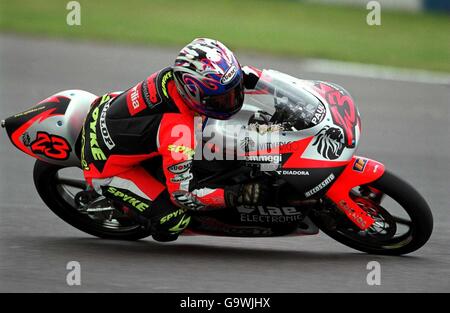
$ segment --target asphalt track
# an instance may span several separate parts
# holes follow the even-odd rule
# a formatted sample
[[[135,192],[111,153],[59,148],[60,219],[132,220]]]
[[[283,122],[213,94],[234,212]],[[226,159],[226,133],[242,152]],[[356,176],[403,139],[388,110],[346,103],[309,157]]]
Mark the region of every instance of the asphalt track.
[[[107,241],[91,237],[65,224],[47,209],[36,193],[32,180],[33,159],[16,150],[10,143],[4,131],[0,132],[0,292],[98,291],[139,292],[388,292],[450,292],[450,280],[449,151],[449,110],[450,86],[363,78],[304,71],[301,60],[276,58],[244,54],[240,58],[241,63],[280,70],[298,77],[333,81],[344,86],[353,94],[362,115],[363,135],[358,154],[378,160],[415,186],[429,202],[434,214],[435,228],[432,237],[426,246],[411,255],[403,257],[382,257],[363,254],[346,247],[321,234],[317,236],[269,239],[241,239],[206,237],[183,237],[174,243],[160,244],[149,239],[138,242]],[[0,35],[0,117],[4,118],[23,110],[59,90],[78,88],[100,94],[108,91],[125,89],[155,70],[169,64],[178,50],[137,46],[131,47],[108,44],[71,42]],[[69,287],[66,283],[66,263],[73,260],[81,263],[81,286]],[[374,260],[381,264],[381,286],[369,286],[366,281],[367,263]]]

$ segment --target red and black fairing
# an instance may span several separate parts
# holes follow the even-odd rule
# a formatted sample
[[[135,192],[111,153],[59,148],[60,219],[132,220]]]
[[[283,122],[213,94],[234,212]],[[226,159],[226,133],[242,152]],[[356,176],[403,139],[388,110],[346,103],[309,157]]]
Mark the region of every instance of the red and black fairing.
[[[58,134],[49,132],[49,126],[40,128],[49,118],[57,116],[63,116],[66,111],[72,99],[64,96],[52,96],[40,102],[35,106],[23,112],[10,117],[5,120],[4,126],[10,139],[15,146],[22,151],[38,159],[48,158],[58,160],[67,160],[72,149],[70,143],[63,137]],[[56,130],[59,125],[55,121],[54,129]]]
[[[280,173],[286,181],[290,182],[294,186],[300,191],[302,196],[306,198],[324,196],[329,189],[342,173],[347,165],[352,161],[350,153],[343,157],[346,149],[353,151],[356,147],[358,139],[357,130],[360,132],[360,117],[356,106],[350,94],[344,89],[338,85],[326,82],[317,81],[313,83],[313,90],[320,96],[322,101],[326,104],[331,116],[332,124],[328,124],[313,136],[308,137],[279,147],[279,152],[282,157]],[[315,149],[323,157],[319,159],[311,159],[303,156],[304,152],[308,149]]]
[[[280,146],[278,152],[281,156],[280,169],[276,172],[287,182],[299,192],[296,196],[298,200],[310,198],[322,198],[325,196],[333,202],[352,221],[362,230],[369,228],[374,222],[374,219],[369,215],[354,201],[350,195],[352,188],[363,185],[378,179],[384,174],[384,165],[376,161],[360,157],[353,157],[349,160],[343,161],[333,161],[315,160],[302,158],[302,154],[315,137],[309,137],[287,145]]]
[[[338,180],[327,190],[326,195],[342,212],[346,214],[349,219],[362,230],[369,228],[374,223],[374,219],[356,203],[349,193],[355,187],[364,185],[377,180],[382,176],[385,171],[384,165],[376,161],[361,157],[354,156],[344,169],[344,170]]]
[[[301,140],[284,145],[279,147],[279,152],[281,156],[281,164],[280,168],[277,172],[286,181],[296,188],[299,192],[298,196],[304,199],[314,197],[322,197],[343,171],[349,161],[339,161],[323,160],[309,159],[301,156],[316,137],[312,136]]]

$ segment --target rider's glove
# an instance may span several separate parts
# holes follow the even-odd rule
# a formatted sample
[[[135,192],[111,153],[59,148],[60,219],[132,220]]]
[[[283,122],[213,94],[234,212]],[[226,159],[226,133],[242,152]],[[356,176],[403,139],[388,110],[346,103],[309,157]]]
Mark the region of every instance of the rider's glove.
[[[262,204],[266,193],[263,186],[259,183],[254,182],[248,184],[229,186],[225,187],[224,191],[225,201],[227,207],[235,207],[239,205],[255,205]]]

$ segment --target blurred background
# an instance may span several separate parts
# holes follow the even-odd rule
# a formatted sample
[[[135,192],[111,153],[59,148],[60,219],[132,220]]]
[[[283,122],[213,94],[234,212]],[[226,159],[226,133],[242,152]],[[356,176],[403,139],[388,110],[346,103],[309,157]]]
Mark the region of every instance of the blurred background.
[[[85,0],[75,1],[53,0],[0,0],[0,119],[21,112],[58,91],[72,88],[88,90],[99,95],[110,91],[127,89],[157,70],[171,64],[180,49],[194,38],[204,36],[219,39],[235,51],[240,62],[262,68],[273,68],[300,78],[336,82],[352,94],[362,116],[362,136],[357,154],[377,160],[417,188],[429,203],[434,215],[435,229],[430,241],[421,249],[407,257],[393,258],[362,254],[338,243],[324,235],[262,239],[200,237],[182,237],[174,243],[160,244],[149,239],[136,242],[107,241],[94,238],[67,225],[46,208],[34,188],[32,177],[34,160],[12,146],[5,132],[0,130],[0,291],[46,292],[50,291],[193,292],[450,292],[450,216],[449,211],[450,191],[450,12],[448,0],[383,0],[378,2],[358,0],[223,0],[219,1],[181,0]],[[66,263],[74,260],[81,264],[82,286],[71,287],[66,284]],[[382,269],[381,286],[369,286],[366,281],[367,263],[378,260]]]
[[[147,44],[180,47],[194,38],[202,36],[218,38],[231,47],[240,51],[251,51],[298,57],[321,58],[450,72],[450,2],[446,0],[387,0],[377,1],[381,8],[381,26],[368,26],[366,20],[373,7],[373,2],[361,0],[228,0],[211,2],[198,0],[138,0],[80,1],[81,26],[70,26],[65,22],[71,6],[70,1],[52,0],[43,1],[29,0],[8,1],[1,0],[0,30],[5,32],[73,39]]]

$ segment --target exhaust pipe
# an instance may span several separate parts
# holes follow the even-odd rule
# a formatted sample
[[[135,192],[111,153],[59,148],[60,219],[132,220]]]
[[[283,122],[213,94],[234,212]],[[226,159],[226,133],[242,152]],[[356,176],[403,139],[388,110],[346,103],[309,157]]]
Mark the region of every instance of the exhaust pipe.
[[[6,123],[5,124],[5,120],[1,120],[1,124],[0,124],[2,128],[4,128]]]

